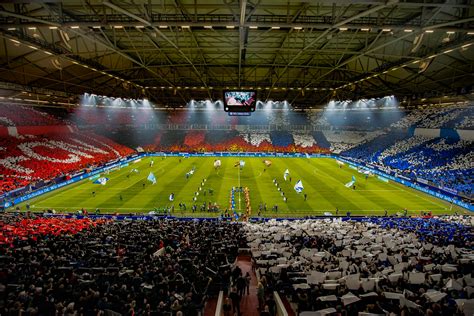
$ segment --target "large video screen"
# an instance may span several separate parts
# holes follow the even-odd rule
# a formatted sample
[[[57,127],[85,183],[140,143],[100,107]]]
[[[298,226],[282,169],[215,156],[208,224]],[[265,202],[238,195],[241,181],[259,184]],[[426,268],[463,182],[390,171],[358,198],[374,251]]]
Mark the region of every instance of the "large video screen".
[[[227,112],[251,112],[255,111],[256,99],[256,91],[250,90],[244,91],[224,91],[224,110]]]

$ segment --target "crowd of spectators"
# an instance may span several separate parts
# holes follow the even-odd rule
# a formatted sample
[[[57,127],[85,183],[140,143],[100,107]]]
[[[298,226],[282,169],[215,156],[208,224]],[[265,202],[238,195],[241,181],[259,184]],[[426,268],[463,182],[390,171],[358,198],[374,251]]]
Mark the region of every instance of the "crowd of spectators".
[[[444,128],[453,127],[452,122],[456,121],[457,119],[465,116],[466,112],[466,108],[459,108],[455,107],[453,108],[449,108],[439,111],[424,119],[416,125],[417,127],[424,128]]]
[[[32,126],[55,125],[64,125],[64,122],[61,121],[48,114],[28,106],[13,104],[2,103],[0,106],[0,126]]]
[[[390,127],[403,129],[415,126],[422,128],[452,128],[471,129],[474,127],[473,120],[473,111],[472,106],[464,107],[460,107],[457,105],[452,105],[454,106],[423,108],[417,109],[407,113],[406,115],[396,122],[391,124]]]
[[[0,139],[0,172],[2,176],[0,180],[0,194],[10,191],[23,186],[30,182],[50,180],[56,177],[110,161],[134,153],[132,149],[118,144],[104,137],[90,133],[77,133],[58,134],[45,136],[33,136],[5,137]]]
[[[294,134],[285,131],[261,132],[238,132],[234,130],[224,131],[203,131],[193,130],[189,131],[179,130],[161,132],[158,137],[147,137],[141,138],[147,142],[143,147],[156,151],[176,151],[199,152],[217,152],[221,151],[232,152],[240,152],[244,151],[253,152],[294,152],[329,153],[329,147],[320,146],[314,138],[312,134],[297,134],[298,142],[292,138]],[[116,134],[106,134],[113,138],[132,146],[130,139],[135,139],[135,145],[139,144],[138,134],[121,132]],[[118,139],[122,136],[126,137],[126,139]]]
[[[323,133],[326,138],[331,145],[330,150],[334,153],[338,154],[342,152],[365,143],[383,134],[383,131],[370,132],[354,131],[338,131],[324,130]]]
[[[206,135],[205,131],[189,131],[185,136],[184,141],[184,145],[189,147],[191,149],[201,145],[205,143],[205,135]]]
[[[234,262],[238,248],[243,241],[240,225],[234,223],[195,221],[156,220],[150,221],[97,221],[62,220],[72,226],[77,224],[81,229],[57,233],[56,225],[47,226],[55,220],[47,218],[25,219],[3,215],[0,221],[2,227],[23,227],[26,220],[30,230],[41,229],[41,233],[21,236],[10,243],[0,245],[2,263],[0,277],[0,315],[7,315],[197,315],[202,310],[206,297],[229,285],[230,273],[230,262]]]
[[[81,219],[47,216],[2,214],[0,220],[0,315],[34,315],[197,315],[203,310],[206,299],[222,290],[228,294],[223,307],[239,314],[240,300],[249,289],[251,277],[233,267],[239,248],[250,247],[257,276],[257,296],[261,315],[274,315],[276,302],[272,298],[273,290],[287,296],[299,312],[322,310],[356,316],[361,311],[379,314],[414,315],[471,315],[474,310],[474,280],[472,276],[474,257],[473,221],[471,217],[453,216],[438,218],[367,218],[355,220],[329,219],[246,223],[194,220],[190,221],[167,219],[120,221],[105,219]]]
[[[254,146],[258,146],[265,141],[270,144],[272,143],[271,138],[269,133],[258,133],[252,132],[250,133],[245,133],[241,134],[242,138],[247,142]]]
[[[273,221],[256,224],[246,224],[244,228],[258,271],[268,282],[269,291],[276,290],[290,298],[298,312],[309,311],[323,311],[348,315],[356,315],[360,312],[388,315],[472,315],[474,308],[474,281],[472,274],[474,256],[471,218],[450,217],[445,219],[397,218],[368,219],[364,221],[343,221],[339,219],[289,221]]]
[[[413,180],[421,179],[432,182],[436,185],[456,191],[465,196],[471,196],[474,191],[474,185],[472,179],[473,170],[472,159],[472,150],[473,142],[468,140],[460,140],[444,138],[431,138],[421,135],[409,137],[403,133],[398,134],[389,133],[359,146],[350,149],[342,153],[343,156],[354,158],[366,163],[373,164],[388,172],[400,174]]]
[[[383,161],[385,158],[394,156],[401,153],[407,153],[413,150],[416,150],[417,147],[429,141],[430,138],[422,136],[412,136],[414,137],[409,137],[402,140],[398,141],[388,148],[382,151],[378,157],[378,161]]]
[[[293,136],[294,142],[296,146],[300,146],[304,148],[312,147],[317,145],[316,141],[313,136],[309,133],[307,133],[293,132]]]

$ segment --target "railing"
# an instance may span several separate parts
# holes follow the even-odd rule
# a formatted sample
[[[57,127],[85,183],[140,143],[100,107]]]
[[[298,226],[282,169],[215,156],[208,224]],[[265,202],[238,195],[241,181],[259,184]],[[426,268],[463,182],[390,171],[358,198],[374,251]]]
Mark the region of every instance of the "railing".
[[[166,124],[150,124],[148,123],[143,125],[144,129],[173,130],[235,130],[245,132],[259,132],[282,131],[293,131],[306,132],[319,131],[324,129],[322,125],[298,124],[267,124],[247,125],[239,124],[241,125],[223,124],[197,124],[193,123],[173,124],[174,123]],[[90,128],[95,126],[99,127],[104,125],[82,125],[82,127]],[[127,124],[126,127],[134,127],[134,124]]]
[[[224,292],[220,290],[216,307],[215,316],[221,316],[222,314],[223,308],[224,296]]]
[[[276,314],[279,316],[288,316],[288,313],[280,297],[278,292],[274,291],[273,293],[275,302],[276,302]]]

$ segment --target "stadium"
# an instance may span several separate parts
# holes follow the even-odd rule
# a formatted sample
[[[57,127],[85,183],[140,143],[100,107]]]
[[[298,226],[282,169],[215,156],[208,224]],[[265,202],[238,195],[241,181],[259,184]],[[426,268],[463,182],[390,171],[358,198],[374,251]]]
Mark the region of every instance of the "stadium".
[[[303,0],[62,0],[40,1],[1,1],[0,7],[0,315],[38,315],[277,316],[300,315],[474,315],[474,240],[473,235],[474,137],[474,5],[471,0]]]

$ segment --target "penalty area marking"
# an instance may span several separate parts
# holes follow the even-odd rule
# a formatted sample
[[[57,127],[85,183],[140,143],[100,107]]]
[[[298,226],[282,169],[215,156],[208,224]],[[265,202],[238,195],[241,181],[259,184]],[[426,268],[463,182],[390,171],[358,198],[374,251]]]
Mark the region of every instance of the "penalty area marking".
[[[40,195],[36,197],[32,199],[34,199],[38,198],[40,202],[44,202],[52,198],[54,198],[61,194],[67,193],[72,188],[68,188],[68,186],[63,186],[65,187],[59,188],[60,192],[59,191],[54,194],[51,193],[55,192],[59,189],[48,192],[52,196],[47,196],[42,199],[41,200],[41,195]],[[126,187],[118,188],[107,188],[107,191],[116,191],[120,192],[129,188],[137,184],[143,180],[139,180]],[[91,188],[82,188],[80,187],[84,184],[89,183],[93,184],[93,183],[89,181],[89,182],[80,183],[78,182],[74,184],[78,184],[78,187],[74,188],[74,190],[83,191],[91,191]],[[164,174],[165,172],[164,168],[160,167],[156,172],[158,174]],[[82,181],[88,180],[88,178],[81,180]],[[146,177],[145,180],[147,180]]]
[[[445,211],[447,208],[447,206],[440,203],[435,200],[431,200],[424,196],[418,194],[418,190],[402,185],[404,184],[398,184],[402,187],[400,187],[392,183],[389,183],[389,185],[393,187],[398,188],[402,191],[407,193],[410,194],[414,195],[419,198],[431,204],[436,205],[439,207],[442,207]],[[436,199],[438,198],[434,197],[432,198]]]

